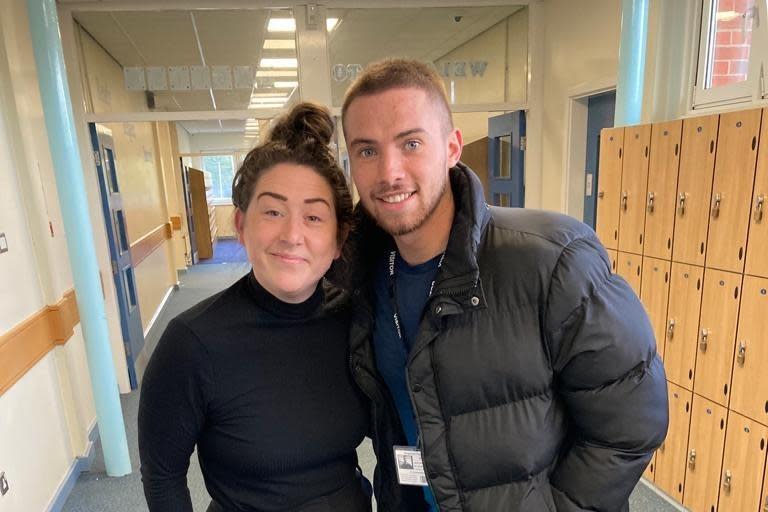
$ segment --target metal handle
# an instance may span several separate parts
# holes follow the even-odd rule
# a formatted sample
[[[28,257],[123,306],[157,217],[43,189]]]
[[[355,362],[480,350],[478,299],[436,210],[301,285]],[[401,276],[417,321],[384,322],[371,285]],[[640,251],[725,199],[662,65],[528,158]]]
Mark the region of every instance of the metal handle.
[[[654,202],[655,196],[654,192],[649,192],[648,195],[647,211],[652,214],[654,210]]]
[[[683,216],[685,213],[685,203],[687,195],[683,192],[682,191],[679,195],[678,200],[678,211],[680,216]]]
[[[763,218],[763,211],[765,199],[765,195],[759,195],[756,199],[756,203],[755,207],[754,218],[756,223],[760,223]]]
[[[674,331],[676,323],[674,319],[669,319],[668,324],[667,331],[667,335],[668,339],[672,339],[674,335]]]
[[[701,331],[701,335],[699,345],[699,347],[702,352],[706,352],[708,344],[708,337],[710,333],[711,332],[707,329],[702,329]]]
[[[695,469],[696,454],[696,450],[695,449],[691,449],[689,454],[688,461],[688,467],[691,469]]]
[[[720,213],[720,209],[722,198],[721,194],[720,193],[716,193],[713,202],[712,207],[711,214],[713,218],[718,218]]]
[[[623,210],[627,212],[628,202],[628,191],[627,193],[626,191],[622,193],[621,204]]]
[[[737,357],[737,361],[739,365],[743,367],[745,363],[746,342],[742,340],[739,344],[739,347]]]
[[[730,470],[726,470],[725,475],[723,481],[723,487],[726,492],[726,493],[730,493],[732,485],[732,474]]]

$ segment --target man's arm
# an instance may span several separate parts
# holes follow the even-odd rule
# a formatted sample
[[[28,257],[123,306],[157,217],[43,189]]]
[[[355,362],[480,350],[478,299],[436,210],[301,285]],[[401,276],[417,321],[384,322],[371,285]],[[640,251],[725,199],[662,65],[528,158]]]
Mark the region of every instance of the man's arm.
[[[668,426],[667,388],[663,366],[657,354],[653,331],[642,305],[627,283],[618,276],[611,274],[607,256],[596,237],[575,240],[564,249],[553,275],[547,306],[546,328],[558,394],[565,404],[569,415],[572,443],[550,477],[558,512],[573,512],[582,510],[614,512],[624,510],[629,496],[651,458],[654,450],[663,442]]]

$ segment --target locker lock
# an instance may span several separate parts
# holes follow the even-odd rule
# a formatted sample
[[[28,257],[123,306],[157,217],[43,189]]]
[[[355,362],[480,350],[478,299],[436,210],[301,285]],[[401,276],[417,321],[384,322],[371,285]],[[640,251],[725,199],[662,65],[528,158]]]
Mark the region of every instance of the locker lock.
[[[718,218],[720,213],[720,209],[722,198],[721,194],[720,193],[716,193],[712,204],[711,214],[713,218]]]
[[[732,473],[730,470],[726,470],[723,481],[723,487],[726,493],[730,493],[732,485]]]
[[[708,339],[710,332],[708,329],[702,329],[700,338],[699,347],[702,352],[706,352],[708,344]]]
[[[742,340],[739,344],[737,359],[738,364],[743,367],[745,363],[746,342]]]
[[[760,194],[756,199],[756,202],[754,216],[755,222],[758,223],[762,221],[765,198],[765,195]]]
[[[696,457],[696,451],[695,449],[691,449],[689,454],[688,461],[688,467],[691,469],[695,469]]]
[[[652,214],[654,210],[654,202],[655,196],[654,192],[649,192],[648,195],[647,211]]]
[[[679,193],[678,202],[678,211],[680,216],[683,216],[685,213],[685,203],[687,196],[688,195],[684,192]]]
[[[766,496],[765,503],[764,502],[763,512],[768,512],[768,496]]]
[[[628,203],[628,192],[624,191],[625,192],[622,192],[621,202],[621,206],[624,211],[627,211]]]
[[[668,339],[672,339],[674,335],[675,321],[674,319],[669,319],[667,330],[667,335]]]

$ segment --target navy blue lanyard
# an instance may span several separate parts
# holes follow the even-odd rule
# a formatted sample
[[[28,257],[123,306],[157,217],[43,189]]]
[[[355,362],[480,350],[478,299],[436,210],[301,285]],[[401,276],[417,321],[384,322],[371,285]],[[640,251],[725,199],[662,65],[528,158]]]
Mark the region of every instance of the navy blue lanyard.
[[[399,338],[402,342],[404,338],[401,329],[399,310],[396,295],[396,267],[395,263],[397,254],[398,251],[392,250],[389,255],[389,286],[388,286],[391,304],[394,312],[393,317],[394,325]],[[428,297],[431,297],[436,282],[436,278],[431,281]],[[442,265],[445,257],[445,252],[443,252],[438,263],[436,275]]]

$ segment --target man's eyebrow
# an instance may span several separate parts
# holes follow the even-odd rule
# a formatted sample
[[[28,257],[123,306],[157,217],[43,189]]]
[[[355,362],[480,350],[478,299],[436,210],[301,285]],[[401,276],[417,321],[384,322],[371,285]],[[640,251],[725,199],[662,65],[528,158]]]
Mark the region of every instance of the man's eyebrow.
[[[366,145],[373,144],[376,142],[372,139],[360,138],[351,139],[353,140],[348,143],[349,148],[358,145]]]
[[[404,138],[417,133],[424,133],[427,131],[425,129],[417,127],[399,133],[393,138],[396,140]],[[348,147],[353,147],[357,145],[365,145],[374,144],[377,142],[373,139],[361,138],[355,138],[348,143]]]

